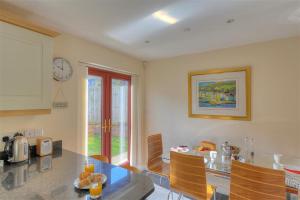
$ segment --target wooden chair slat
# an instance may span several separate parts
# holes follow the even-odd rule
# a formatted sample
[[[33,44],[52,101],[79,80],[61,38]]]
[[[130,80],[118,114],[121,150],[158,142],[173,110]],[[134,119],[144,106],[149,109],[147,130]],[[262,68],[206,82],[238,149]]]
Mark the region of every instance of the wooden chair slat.
[[[159,133],[157,134],[156,134],[148,136],[147,140],[148,152],[148,158],[147,167],[150,172],[154,173],[159,175],[168,177],[169,175],[169,164],[167,164],[163,162],[161,157],[163,153],[162,138],[161,134]]]
[[[192,197],[196,199],[205,199],[210,198],[213,194],[207,194],[207,189],[206,176],[205,169],[204,158],[199,156],[187,155],[177,152],[171,151],[170,169],[170,185],[171,189],[181,193],[187,196]]]
[[[200,167],[193,165],[191,165],[187,163],[182,163],[175,161],[174,160],[174,164],[176,164],[176,168],[173,170],[177,170],[176,171],[188,174],[195,174],[199,173],[203,174],[207,171],[206,170],[204,167]]]
[[[107,156],[101,155],[92,155],[89,157],[95,158],[93,159],[99,160],[103,162],[109,163],[109,160]]]
[[[284,180],[284,176],[277,176],[263,173],[250,171],[248,170],[244,170],[240,168],[236,168],[235,171],[237,173],[233,174],[232,175],[232,176],[236,176],[237,179],[241,179],[250,180],[257,183],[257,184],[261,183],[262,184],[268,184],[271,186],[282,186],[283,183],[281,182]]]
[[[203,156],[192,156],[187,154],[179,153],[180,154],[176,155],[176,160],[173,161],[178,163],[178,164],[194,166],[200,168],[205,168],[204,161],[204,160]],[[186,162],[187,161],[189,162]]]
[[[231,177],[230,194],[230,199],[237,199],[260,200],[265,200],[284,199],[286,198],[285,181],[284,171],[270,169],[261,167],[239,162],[240,161],[232,161]]]
[[[278,192],[274,189],[272,193],[259,192],[255,190],[251,190],[248,188],[240,187],[240,185],[238,184],[232,183],[230,187],[231,192],[230,193],[230,200],[231,200],[231,195],[233,194],[237,195],[242,196],[250,200],[286,200],[285,191],[283,195],[278,193]]]
[[[249,164],[240,162],[238,161],[234,161],[235,168],[236,167],[242,168],[246,170],[250,170],[256,172],[267,174],[275,176],[283,176],[283,177],[285,176],[285,172],[281,170],[276,170],[268,168],[266,168],[262,167]]]
[[[122,165],[121,167],[133,172],[139,174],[142,172],[137,168],[133,166],[126,164],[128,165]]]

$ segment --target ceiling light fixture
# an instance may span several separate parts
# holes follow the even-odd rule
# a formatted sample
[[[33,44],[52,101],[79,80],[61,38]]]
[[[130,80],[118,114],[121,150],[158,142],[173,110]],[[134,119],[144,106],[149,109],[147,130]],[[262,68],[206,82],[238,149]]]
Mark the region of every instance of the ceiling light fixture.
[[[152,14],[152,16],[166,23],[171,24],[175,24],[178,20],[175,18],[169,15],[167,15],[169,14],[165,12],[160,10],[161,11],[158,11]]]
[[[191,30],[191,28],[187,27],[188,28],[184,28],[183,31],[186,32],[190,32]]]
[[[236,20],[234,19],[229,19],[225,22],[228,23],[232,23]]]

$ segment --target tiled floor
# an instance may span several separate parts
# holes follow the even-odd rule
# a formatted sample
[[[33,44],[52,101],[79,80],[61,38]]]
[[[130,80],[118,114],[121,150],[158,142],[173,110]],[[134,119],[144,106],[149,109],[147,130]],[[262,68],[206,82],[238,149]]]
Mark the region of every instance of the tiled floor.
[[[163,178],[161,186],[159,183],[160,177],[160,176],[148,173],[148,177],[149,175],[153,181],[155,185],[155,189],[154,193],[150,194],[152,195],[148,197],[147,200],[167,200],[168,195],[169,191],[169,183],[167,179],[165,178]],[[223,194],[217,193],[216,198],[216,200],[228,200],[228,196]],[[173,194],[173,199],[176,200],[178,196],[177,194]],[[190,199],[186,197],[185,197],[181,199],[188,200]]]

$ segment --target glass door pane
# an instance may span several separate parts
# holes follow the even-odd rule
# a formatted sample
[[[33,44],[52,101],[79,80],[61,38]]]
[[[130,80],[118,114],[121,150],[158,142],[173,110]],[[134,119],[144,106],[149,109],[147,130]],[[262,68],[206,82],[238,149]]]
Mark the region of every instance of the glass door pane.
[[[129,116],[129,89],[130,85],[128,80],[114,79],[114,77],[111,81],[112,85],[111,89],[111,163],[117,165],[129,161],[129,155],[128,151],[129,147],[129,121],[130,123]]]
[[[88,155],[98,155],[102,154],[102,115],[103,117],[102,108],[103,82],[103,78],[98,76],[89,75],[88,78]]]

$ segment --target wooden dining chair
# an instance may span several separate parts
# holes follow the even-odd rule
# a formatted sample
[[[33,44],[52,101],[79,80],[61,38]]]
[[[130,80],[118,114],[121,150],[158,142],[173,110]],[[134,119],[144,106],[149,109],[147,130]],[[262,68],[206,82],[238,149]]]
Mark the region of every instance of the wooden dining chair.
[[[89,157],[95,158],[93,159],[99,160],[106,163],[109,163],[109,160],[107,156],[101,155],[92,155]]]
[[[184,195],[190,197],[194,199],[210,200],[213,196],[215,200],[215,192],[216,188],[212,185],[208,185],[206,181],[206,172],[205,167],[204,160],[203,156],[189,155],[171,151],[170,169],[170,191],[169,196],[174,191],[180,194],[178,200]]]
[[[260,167],[244,163],[237,161],[232,161],[231,179],[230,190],[230,200],[286,200],[285,172],[283,171]]]
[[[121,165],[121,167],[133,172],[139,174],[142,172],[137,168],[128,164],[124,164],[126,165]]]
[[[148,136],[147,140],[148,148],[148,158],[147,167],[149,172],[155,174],[159,175],[161,177],[160,180],[160,185],[163,177],[169,178],[169,164],[163,162],[162,157],[163,151],[162,140],[162,136],[159,132],[159,134],[156,134]]]
[[[210,141],[201,141],[199,146],[198,151],[216,151],[216,144]]]

